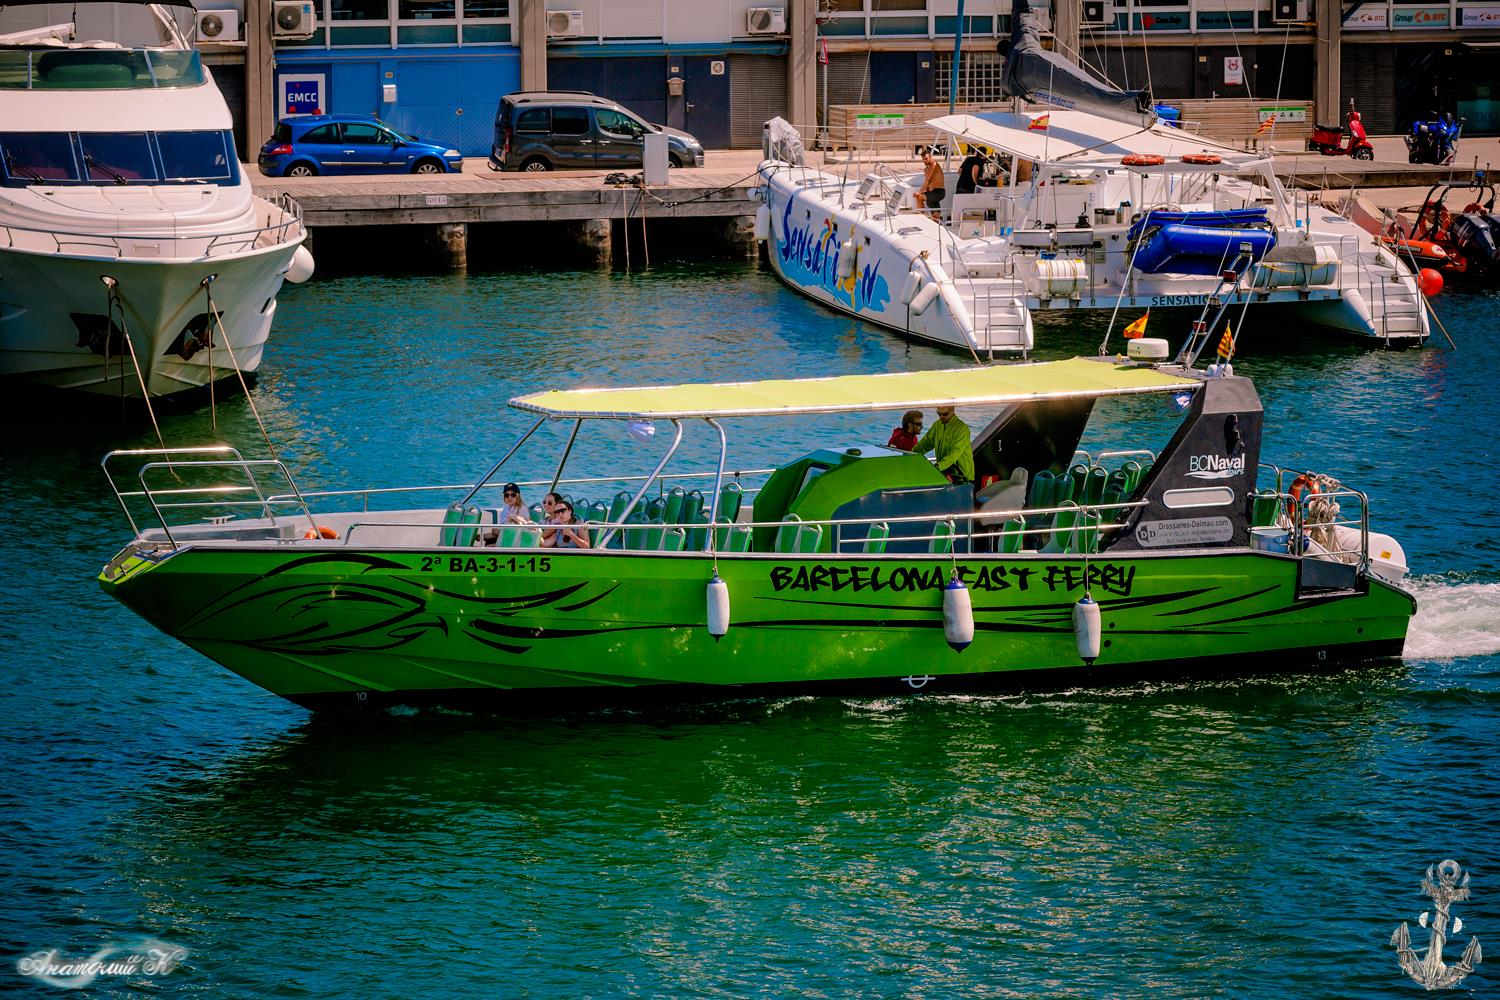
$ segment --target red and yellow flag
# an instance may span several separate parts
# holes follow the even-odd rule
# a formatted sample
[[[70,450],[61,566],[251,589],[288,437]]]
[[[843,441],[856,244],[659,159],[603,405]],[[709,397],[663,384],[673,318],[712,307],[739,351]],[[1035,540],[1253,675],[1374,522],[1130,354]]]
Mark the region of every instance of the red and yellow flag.
[[[1228,361],[1232,359],[1234,348],[1234,339],[1231,327],[1226,322],[1226,328],[1222,336],[1217,349],[1217,353],[1224,361]]]
[[[1050,113],[1044,113],[1031,120],[1027,130],[1047,130],[1049,126]]]
[[[1276,121],[1277,113],[1272,113],[1268,118],[1259,125],[1256,131],[1257,135],[1265,134],[1271,131]]]
[[[1143,337],[1146,330],[1146,327],[1149,316],[1149,308],[1146,313],[1125,327],[1123,334],[1124,338],[1129,339],[1134,339]]]

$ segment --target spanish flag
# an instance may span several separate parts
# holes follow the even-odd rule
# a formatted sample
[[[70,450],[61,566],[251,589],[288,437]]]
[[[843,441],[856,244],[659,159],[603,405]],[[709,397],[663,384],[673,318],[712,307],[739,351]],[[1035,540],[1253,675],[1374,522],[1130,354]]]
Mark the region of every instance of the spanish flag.
[[[1277,118],[1277,113],[1272,113],[1268,118],[1259,125],[1256,131],[1256,135],[1262,135],[1270,132],[1273,128]]]
[[[1123,334],[1124,338],[1129,339],[1134,339],[1143,337],[1146,330],[1147,321],[1149,317],[1149,308],[1146,313],[1131,323],[1124,329]]]
[[[1226,323],[1226,328],[1218,345],[1217,352],[1220,358],[1227,362],[1232,359],[1234,348],[1234,338],[1231,327]]]
[[[1047,130],[1049,126],[1050,113],[1044,113],[1031,120],[1027,130]]]

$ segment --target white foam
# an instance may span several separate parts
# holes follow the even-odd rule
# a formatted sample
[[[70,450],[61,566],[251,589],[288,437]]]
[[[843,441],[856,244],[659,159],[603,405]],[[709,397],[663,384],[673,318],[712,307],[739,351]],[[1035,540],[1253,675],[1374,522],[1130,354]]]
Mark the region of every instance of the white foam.
[[[1407,659],[1442,659],[1500,653],[1500,583],[1472,584],[1454,584],[1449,582],[1413,580],[1409,584],[1418,602],[1418,609],[1410,624],[1404,654]]]

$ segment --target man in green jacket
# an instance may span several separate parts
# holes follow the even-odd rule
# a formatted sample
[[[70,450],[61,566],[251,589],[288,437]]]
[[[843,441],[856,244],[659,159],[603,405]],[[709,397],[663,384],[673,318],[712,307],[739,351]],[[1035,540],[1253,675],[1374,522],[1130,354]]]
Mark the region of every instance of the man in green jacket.
[[[939,419],[927,430],[918,443],[916,450],[921,455],[934,450],[934,465],[954,483],[968,483],[974,481],[974,463],[970,429],[961,419],[957,418],[953,407],[940,407],[936,411]]]

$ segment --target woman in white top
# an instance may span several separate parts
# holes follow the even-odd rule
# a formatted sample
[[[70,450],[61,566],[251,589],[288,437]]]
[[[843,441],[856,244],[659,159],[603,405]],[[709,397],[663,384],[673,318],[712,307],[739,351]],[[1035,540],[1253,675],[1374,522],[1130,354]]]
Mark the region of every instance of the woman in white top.
[[[528,509],[521,497],[519,487],[514,483],[507,483],[503,489],[503,497],[504,505],[501,511],[502,523],[514,524],[531,523]]]

